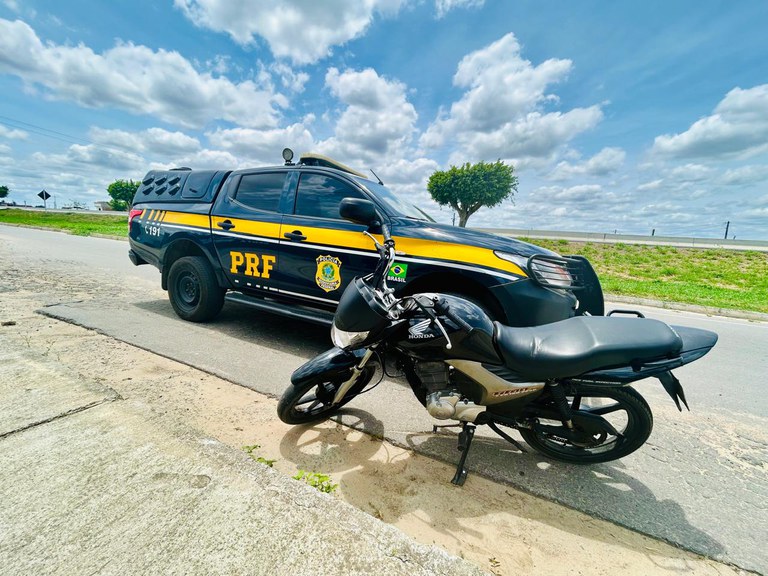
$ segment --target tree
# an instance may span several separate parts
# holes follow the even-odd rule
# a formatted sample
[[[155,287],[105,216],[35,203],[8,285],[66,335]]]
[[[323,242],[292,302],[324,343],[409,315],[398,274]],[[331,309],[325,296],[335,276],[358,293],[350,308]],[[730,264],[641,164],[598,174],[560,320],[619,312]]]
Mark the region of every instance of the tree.
[[[10,192],[10,188],[9,190],[8,186],[3,185],[0,185],[0,199],[6,198],[9,194]]]
[[[124,180],[120,179],[110,184],[107,189],[108,194],[113,199],[108,203],[112,209],[118,211],[125,211],[130,207],[134,196],[138,188],[140,183],[129,180]]]
[[[512,197],[517,190],[518,178],[513,175],[514,169],[512,165],[505,164],[500,159],[493,163],[480,162],[476,164],[467,163],[460,167],[451,166],[448,171],[437,171],[431,175],[428,184],[428,190],[433,199],[440,205],[450,205],[459,215],[459,227],[465,227],[469,217],[483,206],[492,207],[496,206],[506,199]]]

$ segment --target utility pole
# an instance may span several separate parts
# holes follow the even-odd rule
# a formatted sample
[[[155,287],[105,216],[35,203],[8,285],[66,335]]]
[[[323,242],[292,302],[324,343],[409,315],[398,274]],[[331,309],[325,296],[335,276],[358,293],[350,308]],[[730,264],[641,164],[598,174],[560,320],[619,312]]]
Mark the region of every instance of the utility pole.
[[[728,237],[729,228],[730,224],[730,221],[727,221],[726,224],[724,239],[727,239]]]

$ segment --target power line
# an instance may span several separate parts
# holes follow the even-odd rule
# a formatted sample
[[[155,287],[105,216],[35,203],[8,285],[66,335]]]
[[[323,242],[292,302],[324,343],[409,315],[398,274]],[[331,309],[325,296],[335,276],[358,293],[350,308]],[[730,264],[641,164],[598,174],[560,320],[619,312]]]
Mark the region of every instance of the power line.
[[[131,148],[117,144],[105,144],[94,142],[86,138],[82,138],[71,135],[30,123],[5,116],[0,115],[0,124],[13,128],[30,132],[45,137],[61,141],[70,144],[89,145],[108,150],[119,152],[133,152]]]

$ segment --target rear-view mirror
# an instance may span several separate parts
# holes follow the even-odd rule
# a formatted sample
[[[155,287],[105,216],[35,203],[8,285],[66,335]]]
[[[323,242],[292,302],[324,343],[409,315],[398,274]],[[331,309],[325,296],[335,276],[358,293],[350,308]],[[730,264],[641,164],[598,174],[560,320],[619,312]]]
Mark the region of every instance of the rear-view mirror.
[[[365,225],[371,227],[379,223],[379,218],[375,206],[370,200],[355,198],[344,198],[339,205],[339,212],[341,217],[354,223]]]

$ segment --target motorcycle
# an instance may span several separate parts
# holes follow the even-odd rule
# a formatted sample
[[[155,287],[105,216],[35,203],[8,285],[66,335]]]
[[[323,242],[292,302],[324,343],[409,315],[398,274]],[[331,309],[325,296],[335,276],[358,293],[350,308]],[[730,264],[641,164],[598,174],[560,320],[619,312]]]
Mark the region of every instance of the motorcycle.
[[[517,328],[494,322],[478,303],[449,294],[423,293],[397,297],[385,280],[395,258],[395,244],[371,201],[347,198],[339,206],[344,219],[369,227],[364,233],[371,238],[380,257],[374,273],[354,279],[343,292],[335,315],[331,334],[334,347],[307,362],[292,374],[291,383],[278,402],[278,415],[283,422],[294,425],[315,422],[328,418],[361,393],[368,391],[374,375],[405,376],[417,399],[434,419],[459,421],[458,449],[461,453],[452,484],[463,485],[467,476],[466,462],[476,427],[483,424],[524,452],[525,448],[501,428],[516,429],[528,445],[551,459],[578,464],[602,463],[627,456],[642,446],[651,434],[653,419],[648,402],[629,384],[655,376],[680,409],[688,406],[683,390],[672,370],[703,357],[717,343],[718,335],[706,330],[666,324],[633,311],[614,311],[605,316],[578,316],[540,326]],[[369,231],[378,230],[384,239],[381,244]]]

